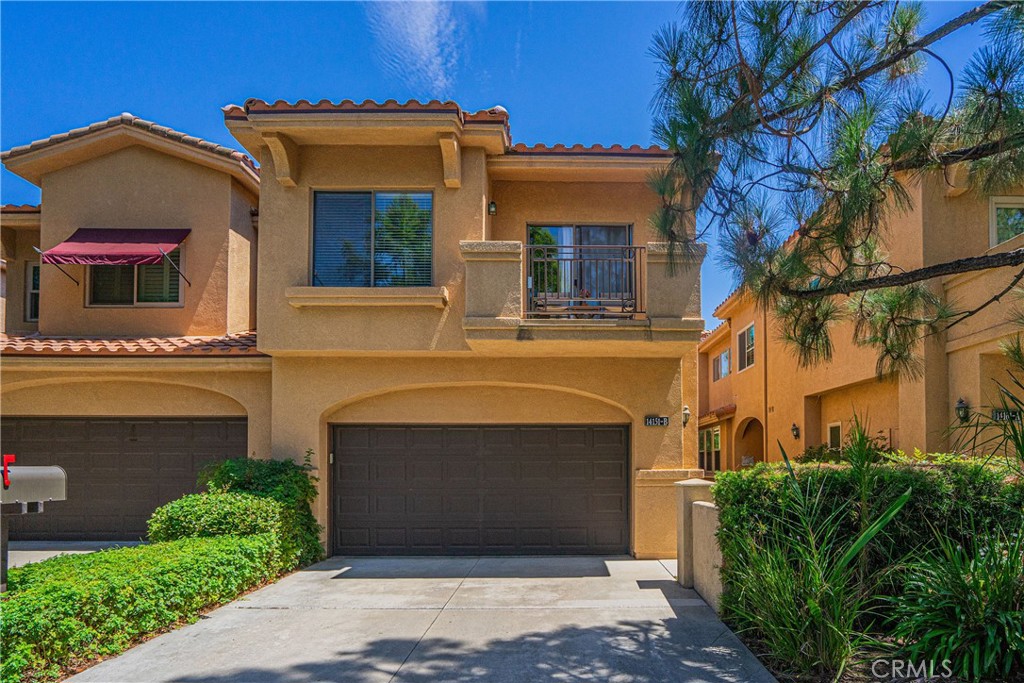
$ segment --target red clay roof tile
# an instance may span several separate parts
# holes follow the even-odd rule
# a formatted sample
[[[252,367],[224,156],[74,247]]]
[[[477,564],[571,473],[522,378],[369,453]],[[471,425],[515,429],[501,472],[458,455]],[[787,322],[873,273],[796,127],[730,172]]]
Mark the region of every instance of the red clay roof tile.
[[[228,147],[204,140],[140,118],[130,113],[123,113],[108,119],[24,145],[14,147],[0,154],[0,159],[4,160],[58,144],[64,141],[118,126],[134,127],[175,141],[229,158],[242,164],[258,175],[258,167],[248,155]]]
[[[40,205],[30,205],[26,204],[22,205],[5,204],[0,207],[0,212],[5,213],[40,213],[41,209]]]
[[[200,354],[212,356],[264,356],[256,348],[256,331],[220,336],[154,337],[146,338],[108,338],[43,336],[35,334],[22,336],[0,334],[0,353],[6,356],[184,356]]]

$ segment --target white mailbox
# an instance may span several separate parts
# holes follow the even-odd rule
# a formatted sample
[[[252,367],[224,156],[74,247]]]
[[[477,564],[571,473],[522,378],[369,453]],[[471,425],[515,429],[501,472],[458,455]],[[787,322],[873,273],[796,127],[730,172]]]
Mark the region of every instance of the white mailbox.
[[[67,474],[60,466],[8,466],[8,485],[0,489],[0,504],[20,504],[23,512],[28,512],[31,505],[33,513],[42,511],[43,503],[66,500],[67,488]]]

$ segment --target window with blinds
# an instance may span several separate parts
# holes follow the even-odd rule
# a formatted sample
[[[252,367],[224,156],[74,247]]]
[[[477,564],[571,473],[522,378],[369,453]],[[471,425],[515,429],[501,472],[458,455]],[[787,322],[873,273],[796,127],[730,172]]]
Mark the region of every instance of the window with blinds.
[[[432,194],[407,192],[316,192],[314,199],[314,235],[312,285],[317,286],[340,287],[382,287],[429,286],[432,282]]]
[[[164,259],[159,265],[135,265],[89,266],[89,301],[92,306],[123,306],[165,304],[177,304],[181,302],[181,280],[176,268],[181,268],[181,251],[179,247],[167,255],[173,264],[174,268]]]

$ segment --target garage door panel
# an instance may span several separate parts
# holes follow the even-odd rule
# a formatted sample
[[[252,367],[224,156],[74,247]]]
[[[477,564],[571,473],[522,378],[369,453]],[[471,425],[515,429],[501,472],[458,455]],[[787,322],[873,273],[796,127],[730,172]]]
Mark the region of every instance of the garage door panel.
[[[628,552],[628,427],[568,426],[466,426],[357,425],[334,427],[333,507],[333,552],[351,554],[539,554],[580,553],[609,554]]]
[[[199,470],[208,464],[230,457],[245,457],[247,448],[247,426],[244,418],[210,420],[198,419],[143,419],[19,418],[11,417],[0,420],[5,452],[16,453],[19,465],[61,465],[68,474],[68,500],[49,504],[41,515],[14,516],[11,525],[11,538],[27,540],[131,540],[144,537],[148,518],[156,507],[195,490]]]

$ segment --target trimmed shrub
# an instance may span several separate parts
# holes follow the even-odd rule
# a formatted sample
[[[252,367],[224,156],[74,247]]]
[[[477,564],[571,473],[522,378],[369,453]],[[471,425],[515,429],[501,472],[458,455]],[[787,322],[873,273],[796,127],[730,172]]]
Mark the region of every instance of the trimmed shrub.
[[[285,516],[283,523],[286,538],[283,542],[286,546],[298,548],[298,565],[303,566],[321,560],[324,554],[319,538],[321,528],[313,515],[311,506],[317,495],[315,483],[317,479],[309,474],[309,467],[289,461],[240,458],[224,461],[210,466],[200,474],[200,484],[215,492],[247,493],[276,500],[284,506]]]
[[[232,536],[188,539],[145,546],[114,549],[86,555],[63,556],[9,571],[9,591],[3,599],[0,629],[3,651],[0,679],[5,683],[29,680],[51,680],[61,676],[67,667],[124,651],[140,637],[196,618],[203,610],[226,602],[276,576],[281,562],[277,541],[270,533],[240,537]]]
[[[289,571],[299,564],[300,549],[297,544],[295,533],[289,530],[291,515],[284,505],[276,500],[243,493],[208,493],[188,495],[158,508],[148,521],[148,534],[151,541],[162,542],[187,538],[232,535],[242,536],[269,533],[280,543],[281,571]]]
[[[874,571],[890,567],[913,555],[934,547],[935,528],[955,543],[965,543],[972,537],[974,528],[1017,528],[1024,517],[1024,482],[1008,479],[1006,472],[977,461],[955,460],[941,465],[926,463],[877,464],[872,470],[868,503],[869,517],[876,517],[909,488],[913,492],[910,500],[887,528],[868,548],[868,568]],[[718,537],[723,554],[724,605],[728,605],[730,592],[729,559],[742,552],[749,537],[761,542],[769,532],[771,521],[792,513],[794,503],[785,468],[779,465],[760,464],[746,470],[718,473],[712,492],[720,511],[721,526]],[[860,498],[852,469],[845,465],[795,465],[797,478],[811,488],[821,489],[824,497],[835,502],[834,507],[822,512],[828,514],[839,511],[844,520],[839,538],[852,538],[859,526],[859,508],[847,504]],[[901,588],[899,572],[890,575],[886,593],[897,594]]]

